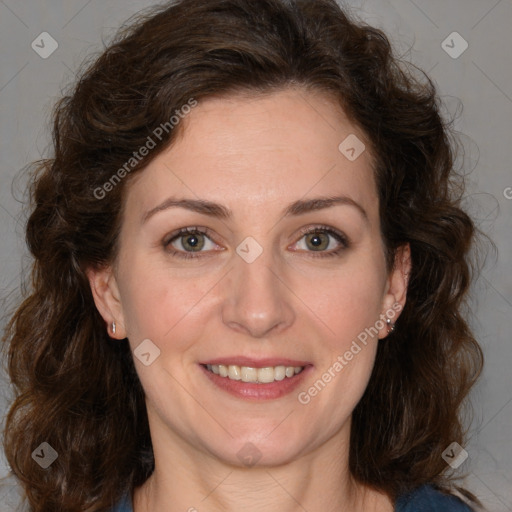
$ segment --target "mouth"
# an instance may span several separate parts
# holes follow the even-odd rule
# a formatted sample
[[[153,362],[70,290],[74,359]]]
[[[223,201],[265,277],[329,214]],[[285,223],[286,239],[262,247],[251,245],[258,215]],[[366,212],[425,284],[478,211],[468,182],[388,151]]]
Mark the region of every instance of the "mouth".
[[[234,358],[213,360],[198,364],[215,389],[226,392],[238,398],[253,401],[278,399],[293,392],[313,369],[313,364],[305,362],[287,359],[253,359],[245,357],[236,357]]]
[[[291,378],[300,373],[304,370],[305,366],[286,366],[282,365],[262,367],[259,368],[247,366],[216,364],[207,364],[203,365],[209,372],[234,381],[239,381],[247,383],[254,383],[267,384]]]

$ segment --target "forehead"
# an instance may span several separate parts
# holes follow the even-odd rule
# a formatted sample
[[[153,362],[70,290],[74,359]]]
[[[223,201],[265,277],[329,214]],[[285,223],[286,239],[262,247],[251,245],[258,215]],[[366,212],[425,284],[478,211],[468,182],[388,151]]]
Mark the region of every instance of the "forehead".
[[[141,208],[150,208],[170,195],[199,198],[229,204],[232,210],[262,207],[269,208],[309,196],[346,194],[364,205],[367,211],[377,210],[376,203],[377,195],[369,149],[364,150],[355,160],[347,158],[347,140],[359,153],[364,145],[370,147],[365,136],[346,116],[334,100],[323,94],[292,89],[259,96],[238,95],[232,97],[208,99],[200,102],[181,122],[179,137],[131,181],[126,202],[138,204]]]

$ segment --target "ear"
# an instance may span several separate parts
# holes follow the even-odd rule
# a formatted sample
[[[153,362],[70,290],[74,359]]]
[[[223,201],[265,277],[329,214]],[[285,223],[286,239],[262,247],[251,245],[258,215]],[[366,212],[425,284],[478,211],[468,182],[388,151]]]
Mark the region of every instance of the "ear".
[[[396,252],[395,257],[394,266],[387,280],[387,290],[383,299],[382,312],[380,317],[384,324],[379,331],[379,339],[386,338],[390,332],[390,328],[386,321],[388,317],[392,323],[389,325],[394,325],[404,307],[405,307],[408,283],[411,269],[411,255],[410,246],[408,243],[399,247]]]
[[[107,324],[107,330],[111,338],[119,339],[123,339],[127,337],[119,290],[115,276],[112,267],[110,266],[98,270],[92,269],[87,269],[87,275],[96,307]],[[112,325],[115,321],[115,333],[113,332]]]

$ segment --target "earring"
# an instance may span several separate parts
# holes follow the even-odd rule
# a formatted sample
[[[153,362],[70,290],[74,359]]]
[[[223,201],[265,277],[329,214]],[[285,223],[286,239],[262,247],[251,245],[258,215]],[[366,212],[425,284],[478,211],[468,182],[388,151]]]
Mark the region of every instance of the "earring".
[[[392,319],[388,318],[386,320],[388,332],[388,334],[390,334],[394,331],[395,327],[395,324],[391,322],[391,320]]]
[[[115,334],[116,332],[116,326],[115,322],[112,322],[112,333]]]

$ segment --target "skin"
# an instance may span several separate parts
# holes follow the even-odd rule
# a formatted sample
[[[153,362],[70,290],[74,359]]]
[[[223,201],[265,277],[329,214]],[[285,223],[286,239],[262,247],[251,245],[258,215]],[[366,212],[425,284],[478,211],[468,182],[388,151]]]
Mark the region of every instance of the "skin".
[[[365,391],[372,369],[379,340],[387,336],[386,325],[367,344],[308,404],[298,403],[297,391],[276,400],[255,402],[233,397],[212,384],[199,367],[199,362],[226,356],[283,357],[310,362],[314,366],[299,391],[307,390],[351,345],[354,339],[394,306],[404,307],[410,262],[409,248],[405,245],[397,253],[394,270],[387,272],[379,223],[378,200],[369,148],[352,163],[337,148],[352,133],[370,147],[368,140],[327,96],[298,89],[288,89],[263,96],[240,96],[204,100],[182,121],[184,130],[176,142],[131,181],[126,194],[119,255],[111,267],[88,272],[96,304],[106,323],[116,322],[116,339],[128,338],[132,351],[145,339],[150,339],[162,353],[149,367],[134,359],[145,394],[156,464],[153,476],[133,493],[135,511],[172,511],[281,511],[393,511],[393,505],[388,497],[353,481],[347,469],[352,412]],[[163,246],[178,228],[207,227],[211,233],[197,259],[182,259]],[[232,218],[221,219],[179,207],[165,208],[143,222],[144,215],[170,197],[209,200],[232,210]],[[307,213],[283,217],[282,211],[296,200],[344,195],[361,205],[367,217],[350,204],[340,204]],[[318,251],[299,230],[319,225],[334,228],[350,239],[347,248],[323,232],[324,249]],[[261,255],[250,265],[235,252],[238,245],[249,235],[264,249]],[[249,441],[262,456],[253,467],[244,466],[236,454]],[[184,253],[183,238],[175,240],[171,247]],[[342,246],[338,256],[324,256]]]

